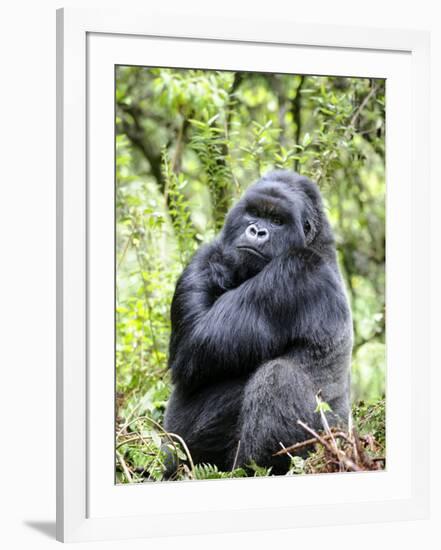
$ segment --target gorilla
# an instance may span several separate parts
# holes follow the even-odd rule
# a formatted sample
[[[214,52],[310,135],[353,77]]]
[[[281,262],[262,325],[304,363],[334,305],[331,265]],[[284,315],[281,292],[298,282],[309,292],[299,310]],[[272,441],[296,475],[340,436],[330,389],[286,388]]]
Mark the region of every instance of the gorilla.
[[[282,447],[307,439],[308,435],[297,422],[298,418],[316,430],[321,428],[320,415],[316,412],[318,391],[333,411],[326,416],[330,425],[346,425],[350,410],[350,367],[352,347],[352,320],[344,285],[338,268],[333,234],[323,208],[321,196],[317,185],[293,171],[271,171],[248,188],[244,196],[229,212],[220,235],[211,243],[200,248],[178,280],[171,307],[171,332],[169,363],[174,388],[167,407],[164,424],[166,431],[177,434],[185,440],[195,463],[212,463],[222,470],[254,463],[272,468],[272,474],[285,474],[291,462],[288,456],[272,456]]]

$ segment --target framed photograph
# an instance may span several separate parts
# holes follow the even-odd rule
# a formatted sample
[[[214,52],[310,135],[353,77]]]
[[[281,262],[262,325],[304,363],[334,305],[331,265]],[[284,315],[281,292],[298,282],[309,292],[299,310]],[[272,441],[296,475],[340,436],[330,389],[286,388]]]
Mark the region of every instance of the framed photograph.
[[[429,202],[428,143],[428,35],[424,32],[302,25],[289,21],[250,20],[153,16],[147,13],[62,9],[57,12],[57,235],[57,537],[61,542],[284,528],[427,517],[429,497],[428,439],[428,206]]]

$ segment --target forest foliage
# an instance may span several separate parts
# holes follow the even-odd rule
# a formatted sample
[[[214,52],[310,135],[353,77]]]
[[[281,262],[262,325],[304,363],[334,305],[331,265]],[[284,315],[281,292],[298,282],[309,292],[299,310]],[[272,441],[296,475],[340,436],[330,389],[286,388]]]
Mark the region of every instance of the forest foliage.
[[[318,183],[324,197],[327,213],[335,232],[339,262],[352,308],[354,328],[352,383],[354,420],[361,433],[377,434],[375,453],[384,453],[385,327],[385,80],[373,79],[171,69],[118,66],[116,70],[116,342],[117,434],[117,481],[141,481],[148,470],[150,479],[161,480],[164,466],[160,445],[164,435],[161,425],[171,386],[167,363],[170,328],[169,309],[176,279],[200,244],[211,240],[222,226],[226,212],[250,184],[272,168],[294,169]],[[192,471],[183,471],[181,478],[239,477],[246,472],[218,472],[213,465],[195,465]],[[296,459],[292,473],[315,471]],[[268,474],[255,465],[255,476]],[[179,451],[185,459],[185,447],[179,442]]]

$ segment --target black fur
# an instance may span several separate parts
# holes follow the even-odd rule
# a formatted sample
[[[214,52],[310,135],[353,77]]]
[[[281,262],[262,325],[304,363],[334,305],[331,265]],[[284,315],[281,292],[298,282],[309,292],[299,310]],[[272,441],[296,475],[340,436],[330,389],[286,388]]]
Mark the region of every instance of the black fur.
[[[312,427],[321,428],[315,397],[319,390],[334,412],[330,422],[345,425],[349,412],[349,378],[352,343],[352,327],[350,311],[337,263],[333,235],[323,209],[320,193],[316,185],[294,172],[275,171],[268,174],[248,189],[245,195],[228,214],[222,232],[213,243],[201,247],[178,280],[171,308],[172,331],[169,362],[175,387],[166,411],[165,429],[184,438],[195,462],[215,463],[221,469],[231,469],[238,447],[237,466],[253,461],[262,466],[273,466],[273,473],[285,473],[289,465],[287,457],[274,458],[272,454],[280,449],[280,442],[287,446],[308,437],[296,421],[300,418]]]

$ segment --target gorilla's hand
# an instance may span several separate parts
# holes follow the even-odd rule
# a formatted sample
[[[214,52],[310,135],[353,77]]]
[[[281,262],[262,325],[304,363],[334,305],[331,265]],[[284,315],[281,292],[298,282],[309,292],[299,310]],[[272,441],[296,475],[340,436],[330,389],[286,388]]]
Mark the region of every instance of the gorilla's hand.
[[[214,296],[218,297],[227,291],[237,287],[241,283],[238,281],[237,270],[237,254],[227,252],[220,246],[214,246],[207,248],[206,254],[207,275],[210,289]]]
[[[242,283],[258,274],[269,262],[255,261],[255,258],[249,258],[247,254],[236,249],[219,246],[214,245],[206,250],[207,255],[206,257],[208,274],[211,290],[216,298],[228,291],[239,287]]]

